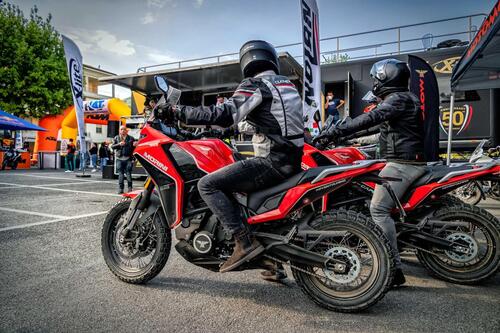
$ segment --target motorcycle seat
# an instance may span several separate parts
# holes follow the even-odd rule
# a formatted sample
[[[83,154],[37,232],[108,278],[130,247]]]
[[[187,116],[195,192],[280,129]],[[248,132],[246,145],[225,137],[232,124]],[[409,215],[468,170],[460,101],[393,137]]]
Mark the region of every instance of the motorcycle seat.
[[[438,181],[449,173],[456,171],[460,171],[472,169],[471,165],[454,166],[438,165],[433,166],[425,166],[425,173],[419,178],[415,181],[412,187],[416,188],[417,187],[436,182]]]
[[[326,166],[322,167],[312,168],[298,173],[288,178],[276,185],[256,192],[248,193],[247,196],[247,207],[253,211],[259,213],[276,208],[278,206],[286,192],[288,190],[298,185],[306,183],[311,181],[317,177],[324,170],[333,168],[336,166]]]

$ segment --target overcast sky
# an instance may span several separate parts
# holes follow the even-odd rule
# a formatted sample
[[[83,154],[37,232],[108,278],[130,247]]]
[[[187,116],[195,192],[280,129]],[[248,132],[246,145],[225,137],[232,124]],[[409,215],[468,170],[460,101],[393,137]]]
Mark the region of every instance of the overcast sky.
[[[42,16],[52,13],[54,25],[59,32],[73,38],[82,51],[85,63],[119,74],[132,73],[140,66],[214,55],[238,51],[242,43],[250,39],[264,39],[276,45],[301,41],[300,11],[299,0],[245,0],[110,0],[106,1],[88,0],[9,0],[20,6],[27,16],[31,7],[37,5]],[[489,12],[497,0],[401,0],[397,1],[379,0],[375,1],[359,0],[318,0],[320,29],[320,37],[327,37],[426,21],[472,14]],[[467,20],[463,20],[456,28],[465,30]],[[426,27],[417,34],[433,31],[433,27]],[[357,43],[378,42],[365,38]],[[301,51],[291,48],[290,53],[296,55]],[[348,42],[341,41],[341,47],[350,46]],[[412,38],[407,34],[402,31],[402,38]],[[322,50],[333,46],[323,43]],[[395,39],[392,33],[389,39]]]

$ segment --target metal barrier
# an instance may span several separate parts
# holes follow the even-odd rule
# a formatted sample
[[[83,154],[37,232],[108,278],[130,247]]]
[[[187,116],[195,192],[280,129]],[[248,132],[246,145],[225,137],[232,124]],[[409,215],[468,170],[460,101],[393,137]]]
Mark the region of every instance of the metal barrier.
[[[481,25],[482,21],[474,25],[474,20],[487,17],[486,14],[479,13],[471,15],[405,25],[356,33],[324,38],[320,39],[320,43],[325,44],[332,41],[335,42],[335,47],[325,46],[328,50],[321,53],[323,63],[341,62],[358,59],[369,58],[379,56],[400,54],[427,50],[429,48],[411,46],[411,44],[420,41],[424,38],[436,39],[450,37],[463,37],[470,42],[474,36],[477,26]],[[154,65],[139,67],[137,73],[144,73],[154,68],[164,67],[177,68],[182,68],[194,65],[198,65],[215,64],[231,60],[237,60],[239,52],[223,54]],[[417,38],[413,37],[405,39],[401,38],[402,34],[412,28],[438,24],[443,25],[449,22],[457,22],[461,20],[466,20],[466,25],[464,29],[450,31],[451,29],[437,35],[433,35],[427,34],[422,37]],[[394,32],[396,39],[394,40],[375,44],[352,46],[341,48],[341,43],[349,45],[353,43],[348,40],[355,37]],[[277,51],[293,48],[299,48],[298,52],[302,53],[302,42],[293,43],[276,46]],[[292,56],[300,63],[302,63],[302,55],[297,54]],[[374,36],[369,39],[374,40],[383,39],[380,35],[378,39]],[[388,50],[380,51],[381,49],[394,47],[394,50]],[[366,51],[365,54],[357,55],[353,54],[362,51]],[[410,45],[406,49],[405,45]],[[331,56],[330,60],[327,56]]]

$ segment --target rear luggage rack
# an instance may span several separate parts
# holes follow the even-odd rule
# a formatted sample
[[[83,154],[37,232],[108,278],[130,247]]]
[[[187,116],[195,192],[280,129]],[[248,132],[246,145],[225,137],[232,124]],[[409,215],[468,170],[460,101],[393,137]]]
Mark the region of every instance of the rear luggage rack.
[[[498,164],[498,162],[497,161],[493,161],[484,164],[478,168],[474,168],[466,170],[454,171],[450,172],[438,181],[438,183],[442,183],[448,180],[453,177],[457,176],[471,173],[485,170],[489,169]]]

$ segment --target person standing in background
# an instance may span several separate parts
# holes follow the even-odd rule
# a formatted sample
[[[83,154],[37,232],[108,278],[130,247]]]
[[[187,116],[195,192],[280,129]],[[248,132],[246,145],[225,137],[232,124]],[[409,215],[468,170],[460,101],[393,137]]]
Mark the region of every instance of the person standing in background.
[[[341,99],[336,99],[332,91],[328,91],[327,94],[325,104],[325,109],[327,116],[327,118],[331,116],[333,117],[333,124],[336,124],[340,119],[340,114],[338,108],[342,107],[345,103],[345,101]]]
[[[97,155],[98,151],[97,144],[93,142],[89,151],[91,162],[92,171],[90,172],[96,172],[97,170]]]
[[[107,142],[103,142],[100,146],[98,151],[98,155],[100,160],[100,168],[102,172],[104,168],[106,166],[107,166],[110,156],[110,152],[108,147],[108,143]]]
[[[218,106],[224,104],[224,103],[226,100],[222,95],[218,94],[217,93],[216,100],[216,106]]]
[[[76,148],[73,142],[73,139],[69,139],[69,144],[68,142],[67,147],[66,162],[67,170],[64,172],[73,172],[74,170],[74,161]]]
[[[116,136],[113,141],[112,148],[115,152],[116,161],[117,165],[117,169],[119,173],[119,189],[118,194],[122,194],[124,191],[124,178],[126,174],[128,186],[128,192],[132,191],[132,174],[131,176],[132,168],[132,156],[134,148],[136,145],[135,139],[131,136],[127,134],[128,131],[126,127],[121,125],[119,135]]]

